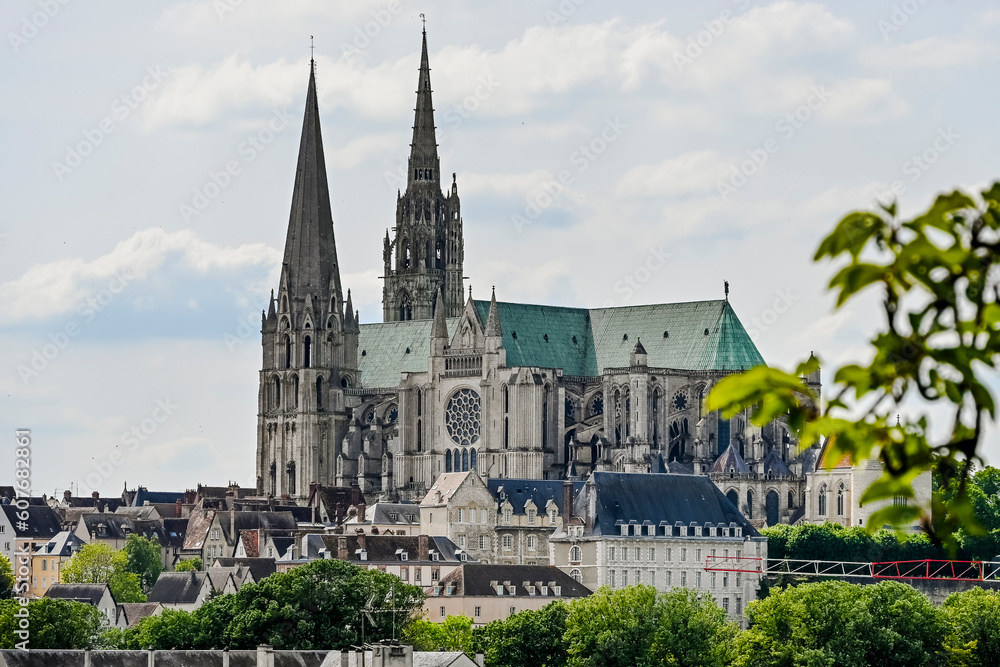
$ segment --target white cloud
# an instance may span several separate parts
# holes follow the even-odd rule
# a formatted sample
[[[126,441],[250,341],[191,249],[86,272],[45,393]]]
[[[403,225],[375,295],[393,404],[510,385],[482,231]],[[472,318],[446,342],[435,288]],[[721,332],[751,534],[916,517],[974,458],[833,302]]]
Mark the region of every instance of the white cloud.
[[[280,262],[280,252],[262,243],[247,244],[236,247],[220,246],[202,240],[192,231],[167,232],[160,228],[152,228],[137,232],[129,238],[118,243],[111,252],[91,260],[80,258],[64,259],[33,265],[18,278],[0,284],[0,307],[7,315],[7,322],[46,317],[70,312],[82,302],[105,288],[118,292],[123,285],[146,278],[148,274],[160,268],[171,254],[177,254],[182,263],[199,273],[255,266],[277,266]],[[150,304],[137,304],[140,310]]]
[[[373,156],[384,155],[388,153],[394,155],[399,151],[399,136],[391,134],[371,134],[359,137],[350,142],[345,146],[326,151],[326,157],[328,168],[353,168],[360,165]]]
[[[818,113],[817,117],[846,124],[866,125],[888,122],[901,118],[909,112],[910,106],[893,89],[892,81],[886,79],[851,78],[830,84],[830,98]]]
[[[947,37],[934,36],[904,44],[883,43],[873,46],[861,52],[859,58],[862,63],[870,67],[881,69],[923,69],[946,68],[975,64],[988,60],[995,60],[1000,52],[1000,48],[994,43],[986,43],[967,37]]]
[[[726,156],[710,150],[702,150],[688,153],[668,159],[656,165],[643,165],[632,168],[618,181],[615,191],[617,195],[627,197],[651,197],[674,196],[705,192],[714,189],[717,182],[728,174],[729,168],[738,158]]]

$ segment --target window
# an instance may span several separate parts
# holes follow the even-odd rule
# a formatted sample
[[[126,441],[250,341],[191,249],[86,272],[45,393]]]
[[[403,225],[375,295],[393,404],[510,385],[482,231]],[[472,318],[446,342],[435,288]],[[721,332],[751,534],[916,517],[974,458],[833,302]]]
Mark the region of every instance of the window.
[[[742,598],[739,596],[735,598],[735,611],[736,615],[742,615]]]
[[[485,524],[487,524],[489,521],[488,511],[486,509],[482,509],[481,511],[480,509],[480,523]]]
[[[463,508],[459,508],[458,511],[458,517],[457,522],[462,524],[465,520],[465,509]]]
[[[634,560],[638,562],[639,561],[641,560],[641,551],[640,547],[635,547],[634,552]]]
[[[511,550],[513,541],[511,534],[506,534],[502,536],[502,541],[504,550]]]
[[[665,562],[671,562],[672,558],[672,548],[667,547],[665,551]]]
[[[509,613],[510,615],[514,615],[516,612],[516,607],[512,606],[509,609]]]
[[[649,572],[649,584],[650,586],[654,587],[656,586],[656,582],[655,571],[651,570]]]
[[[476,508],[469,508],[469,524],[476,524],[478,515]]]
[[[527,549],[534,551],[536,548],[536,536],[530,534],[527,538]]]
[[[582,559],[582,551],[579,546],[573,545],[570,550],[570,562],[580,562]]]
[[[557,515],[557,511],[554,509],[550,510],[548,515],[549,517],[549,526],[556,526]]]
[[[609,585],[612,589],[616,587],[616,570],[610,570],[609,575]]]
[[[622,574],[622,586],[626,588],[629,584],[628,583],[628,571],[623,569]]]
[[[47,560],[43,559],[41,561],[41,568],[43,571],[47,570]]]
[[[696,549],[696,556],[695,560],[700,562],[702,559],[702,550],[703,549],[700,548]]]
[[[463,534],[458,536],[459,546],[463,548],[466,546],[466,536]]]
[[[666,575],[666,581],[665,583],[667,588],[671,587],[672,583],[672,572],[668,571],[667,571],[665,577]]]
[[[479,538],[479,549],[484,550],[488,549],[489,547],[488,537],[482,534]]]
[[[409,568],[401,568],[400,577],[403,582],[408,582],[409,580]]]
[[[650,563],[654,563],[656,558],[655,553],[655,549],[654,547],[650,547],[648,551],[648,559]]]
[[[537,511],[533,509],[527,510],[528,522],[529,525],[535,525]]]
[[[479,606],[475,606],[474,609],[474,616],[478,619],[481,615],[481,607]]]
[[[418,567],[414,567],[414,581],[416,582],[420,582],[421,578],[422,568]]]
[[[825,516],[827,513],[827,497],[826,499],[827,492],[827,488],[824,484],[820,489],[818,499],[818,514],[821,516]]]
[[[686,576],[687,572],[683,570],[680,574],[680,583],[681,587],[686,586]]]
[[[687,558],[687,549],[685,548],[681,548],[681,560],[682,562],[686,562]]]
[[[609,561],[614,561],[616,556],[616,547],[610,545],[609,550]]]
[[[571,578],[577,582],[582,584],[582,572],[578,569],[573,568],[570,573]]]
[[[838,489],[837,496],[837,516],[844,516],[845,504],[844,496],[845,494],[845,489],[843,484],[841,484]]]
[[[508,526],[511,522],[511,511],[509,510],[504,510],[503,515],[503,523]]]
[[[441,606],[440,609],[440,616],[441,618],[445,618],[446,616],[446,610],[444,606]]]
[[[716,588],[717,584],[717,579],[716,572],[712,572],[710,576],[710,588],[714,590]]]
[[[722,604],[723,608],[726,612],[728,615],[729,609],[729,597],[723,597]]]
[[[696,580],[695,587],[700,589],[702,584],[702,574],[699,570],[699,572],[696,572]]]

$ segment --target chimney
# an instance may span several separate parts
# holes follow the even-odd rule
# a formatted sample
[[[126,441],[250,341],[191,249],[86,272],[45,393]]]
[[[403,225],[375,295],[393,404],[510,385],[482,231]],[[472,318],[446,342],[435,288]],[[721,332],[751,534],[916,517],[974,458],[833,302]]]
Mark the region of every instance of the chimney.
[[[175,510],[175,514],[176,518],[181,518],[183,510],[183,503],[181,497],[176,500]]]
[[[565,530],[572,515],[573,509],[573,481],[566,480],[563,484],[563,501],[561,510],[562,514],[563,529]]]
[[[230,534],[231,538],[234,542],[238,539],[235,530],[235,510],[230,510],[229,514],[230,522]]]
[[[357,507],[358,509],[358,521],[362,523],[365,519],[366,511],[366,503],[363,497]]]
[[[357,536],[359,550],[360,549],[366,550],[366,537],[364,533],[359,533]]]
[[[93,491],[91,495],[92,495],[92,498],[97,499],[99,498],[99,492],[95,491]]]
[[[64,502],[68,502],[67,503],[71,500],[72,496],[72,490],[68,489],[64,491]]]
[[[348,556],[347,537],[338,537],[337,558],[341,560],[348,560]]]
[[[418,561],[429,561],[429,535],[418,535]]]

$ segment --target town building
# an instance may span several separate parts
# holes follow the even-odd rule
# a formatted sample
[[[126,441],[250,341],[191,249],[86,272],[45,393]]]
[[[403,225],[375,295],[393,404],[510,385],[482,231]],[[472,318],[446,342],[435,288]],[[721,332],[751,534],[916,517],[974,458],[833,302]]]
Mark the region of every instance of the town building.
[[[495,539],[496,509],[493,497],[477,473],[473,470],[469,471],[440,474],[419,505],[421,533],[425,535],[444,535],[454,542],[462,553],[467,554],[470,559],[480,562],[489,562],[493,555],[493,546]]]
[[[31,561],[32,574],[31,592],[34,597],[43,597],[50,586],[61,582],[60,573],[63,564],[84,546],[84,542],[72,532],[62,531],[37,549],[32,556]]]
[[[572,518],[563,529],[550,537],[555,565],[592,590],[600,587],[623,588],[632,584],[646,584],[663,591],[677,587],[695,589],[716,599],[732,618],[741,618],[746,603],[755,598],[767,557],[767,541],[705,475],[614,473],[597,471],[591,475],[582,491],[575,498]]]
[[[74,601],[91,605],[97,608],[101,615],[102,623],[109,627],[119,627],[118,608],[107,583],[89,584],[76,583],[72,584],[59,583],[49,587],[45,594],[47,598]]]
[[[527,610],[538,610],[556,600],[568,601],[590,595],[590,590],[558,568],[550,566],[464,563],[428,589],[428,595],[424,604],[424,614],[428,620],[442,622],[449,616],[463,615],[472,618],[474,625],[482,625]]]
[[[496,503],[497,511],[493,558],[491,562],[512,565],[551,565],[549,537],[562,527],[567,508],[572,508],[573,498],[584,486],[583,482],[545,480],[492,478],[487,481],[487,486]]]

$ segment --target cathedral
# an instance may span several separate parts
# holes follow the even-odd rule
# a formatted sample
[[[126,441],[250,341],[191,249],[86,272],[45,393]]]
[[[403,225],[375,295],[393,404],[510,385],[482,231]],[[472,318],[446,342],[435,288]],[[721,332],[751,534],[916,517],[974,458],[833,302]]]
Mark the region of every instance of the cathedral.
[[[765,363],[727,298],[709,301],[589,309],[505,302],[495,297],[480,301],[465,293],[463,221],[456,175],[443,179],[437,149],[426,35],[424,31],[406,189],[397,195],[396,216],[383,241],[383,322],[363,325],[340,278],[316,93],[315,64],[311,64],[291,208],[279,285],[262,317],[263,363],[259,378],[256,482],[259,493],[304,500],[312,483],[359,488],[370,499],[410,500],[422,498],[441,473],[475,470],[482,478],[584,479],[593,471],[707,474],[748,518],[791,523],[803,516],[807,473],[815,471],[816,451],[799,452],[780,420],[758,428],[743,414],[730,419],[704,409],[704,396],[723,376]],[[819,392],[819,371],[807,380]]]

